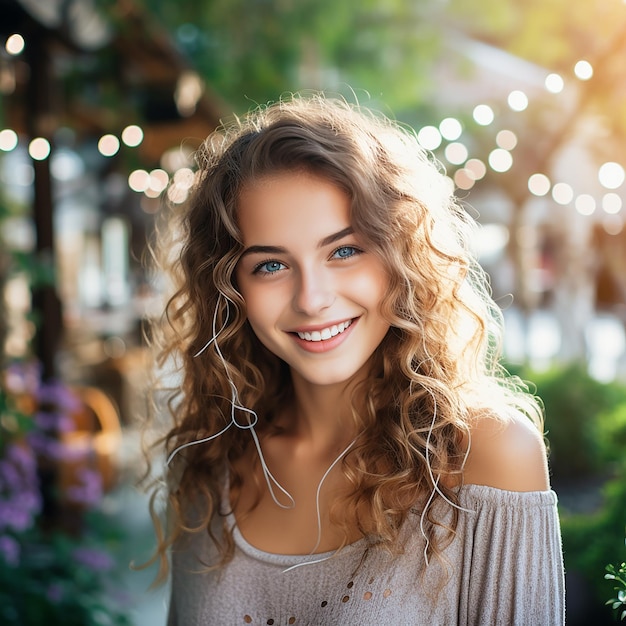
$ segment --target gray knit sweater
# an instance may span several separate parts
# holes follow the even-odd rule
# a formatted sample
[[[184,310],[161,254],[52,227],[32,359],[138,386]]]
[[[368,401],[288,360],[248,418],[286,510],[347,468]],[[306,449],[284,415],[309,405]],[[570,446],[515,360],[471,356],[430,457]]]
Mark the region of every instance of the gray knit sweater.
[[[414,626],[561,626],[564,622],[564,582],[560,534],[555,494],[551,492],[510,492],[483,486],[467,485],[460,490],[460,505],[469,511],[460,511],[456,537],[445,551],[448,567],[432,559],[422,578],[424,540],[419,528],[419,514],[411,514],[401,533],[403,554],[392,556],[386,551],[370,547],[364,538],[334,555],[330,553],[301,556],[271,554],[259,550],[247,543],[238,530],[232,515],[226,517],[233,527],[236,549],[234,559],[219,572],[198,573],[204,563],[210,563],[215,557],[215,551],[206,533],[196,534],[179,542],[172,553],[172,591],[168,626],[313,625],[344,626]],[[441,516],[449,515],[449,505],[441,501]],[[302,563],[310,564],[284,572],[287,568]]]

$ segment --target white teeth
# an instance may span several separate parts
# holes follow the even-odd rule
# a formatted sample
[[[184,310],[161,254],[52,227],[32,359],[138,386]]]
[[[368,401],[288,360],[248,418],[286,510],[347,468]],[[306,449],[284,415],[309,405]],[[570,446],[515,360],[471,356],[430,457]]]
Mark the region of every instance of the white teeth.
[[[324,329],[320,331],[304,332],[297,332],[298,336],[303,340],[317,342],[329,339],[345,331],[351,324],[352,319]]]

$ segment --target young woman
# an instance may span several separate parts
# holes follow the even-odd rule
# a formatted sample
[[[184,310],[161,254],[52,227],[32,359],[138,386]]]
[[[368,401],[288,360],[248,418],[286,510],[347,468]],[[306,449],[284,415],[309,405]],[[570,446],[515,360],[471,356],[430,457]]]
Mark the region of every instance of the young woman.
[[[172,593],[168,624],[454,625],[554,625],[563,623],[563,573],[556,497],[549,487],[540,409],[534,399],[499,369],[500,316],[469,248],[471,221],[453,199],[450,183],[410,134],[386,119],[336,100],[314,96],[292,98],[260,110],[209,137],[199,156],[197,183],[189,204],[168,231],[177,240],[166,243],[176,290],[167,307],[168,332],[161,356],[181,364],[182,383],[171,403],[173,425],[164,439],[168,459],[166,488],[170,513],[167,531],[159,534],[161,557],[171,552]]]

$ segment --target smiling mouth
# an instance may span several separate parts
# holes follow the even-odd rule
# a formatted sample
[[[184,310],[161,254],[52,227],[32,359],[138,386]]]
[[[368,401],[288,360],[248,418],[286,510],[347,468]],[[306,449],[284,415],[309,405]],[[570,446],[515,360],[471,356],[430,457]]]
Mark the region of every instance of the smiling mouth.
[[[346,321],[323,329],[319,331],[303,332],[297,332],[298,337],[303,340],[313,342],[318,342],[330,339],[342,333],[351,326],[354,320],[348,320]]]

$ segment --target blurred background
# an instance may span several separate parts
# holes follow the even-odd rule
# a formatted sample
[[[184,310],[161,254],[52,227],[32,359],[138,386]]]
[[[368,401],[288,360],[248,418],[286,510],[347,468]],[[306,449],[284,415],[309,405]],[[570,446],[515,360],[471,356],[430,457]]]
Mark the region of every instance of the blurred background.
[[[143,337],[144,320],[161,313],[161,280],[142,263],[161,203],[183,204],[193,181],[193,152],[222,119],[299,90],[322,89],[379,110],[415,128],[420,143],[440,160],[467,209],[482,226],[474,244],[508,324],[504,358],[510,370],[533,382],[545,405],[553,484],[559,494],[568,588],[568,624],[611,624],[626,606],[619,579],[605,580],[606,566],[626,561],[626,233],[624,226],[626,146],[626,3],[621,0],[429,0],[0,0],[0,624],[164,625],[167,588],[147,591],[156,570],[130,571],[129,562],[147,560],[154,543],[145,497],[133,487],[142,469],[139,430],[148,413],[149,355]]]

